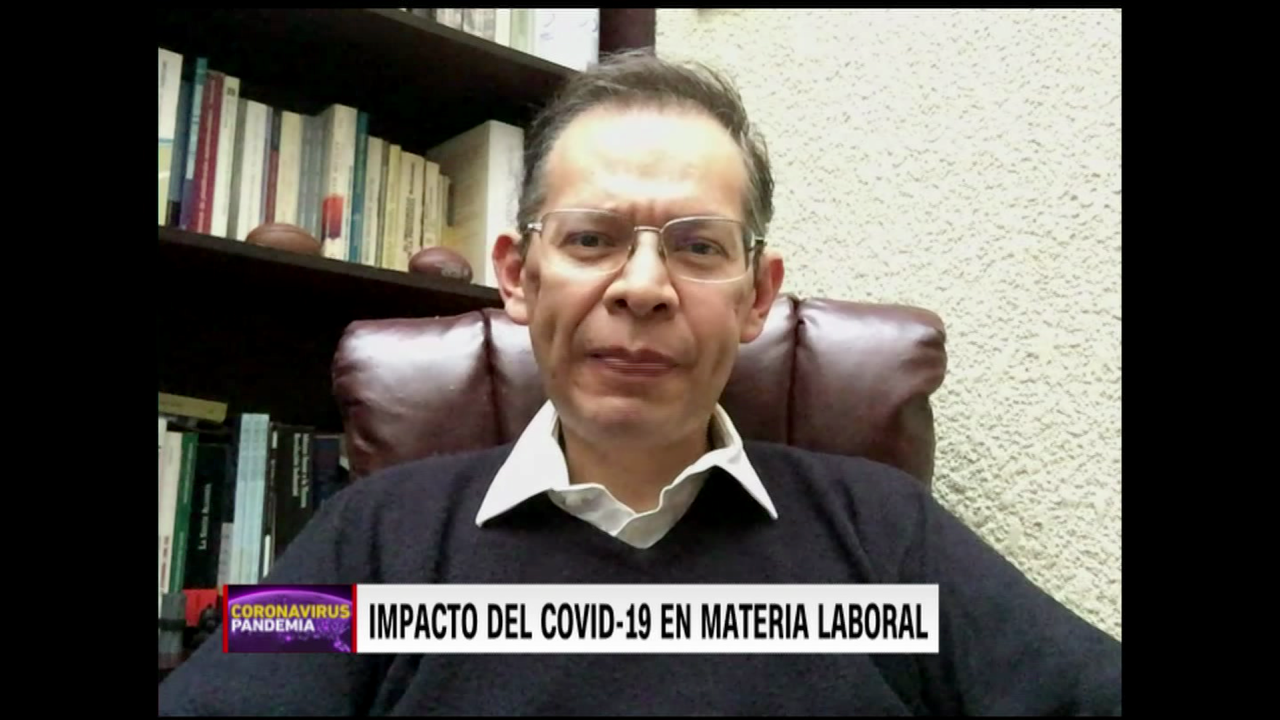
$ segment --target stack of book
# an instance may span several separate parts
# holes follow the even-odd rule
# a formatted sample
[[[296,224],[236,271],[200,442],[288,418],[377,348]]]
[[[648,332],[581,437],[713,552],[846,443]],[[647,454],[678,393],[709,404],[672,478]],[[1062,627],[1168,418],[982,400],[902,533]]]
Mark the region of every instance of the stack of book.
[[[241,79],[213,68],[207,57],[188,57],[159,48],[159,225],[242,241],[260,224],[281,223],[299,226],[321,242],[321,252],[326,258],[407,272],[410,259],[423,248],[441,246],[455,250],[471,264],[475,283],[498,287],[490,258],[497,235],[515,226],[524,139],[523,129],[493,119],[421,153],[411,152],[394,139],[369,135],[369,113],[336,102],[314,116],[272,106],[240,94]]]
[[[511,48],[581,71],[599,61],[599,8],[551,9],[407,9],[402,10]]]
[[[228,417],[226,403],[161,393],[158,417],[159,484],[158,597],[193,591],[217,591],[225,584],[249,584],[258,583],[325,502],[345,486],[349,478],[341,434],[319,432],[313,427],[283,424],[264,413],[246,413]]]

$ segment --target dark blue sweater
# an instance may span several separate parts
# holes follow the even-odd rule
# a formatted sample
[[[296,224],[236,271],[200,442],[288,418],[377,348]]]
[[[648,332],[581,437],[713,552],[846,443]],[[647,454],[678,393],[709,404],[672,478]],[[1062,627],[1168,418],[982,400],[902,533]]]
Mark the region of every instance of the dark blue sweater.
[[[225,655],[219,642],[209,641],[160,686],[161,714],[570,714],[1119,714],[1121,707],[1121,645],[1048,596],[937,503],[917,482],[887,465],[748,441],[747,451],[780,514],[775,522],[727,474],[713,473],[694,505],[668,536],[648,550],[637,550],[574,518],[540,496],[480,530],[473,522],[481,500],[511,446],[470,454],[433,458],[398,467],[360,481],[329,501],[263,580],[272,583],[939,583],[939,655],[622,655]]]

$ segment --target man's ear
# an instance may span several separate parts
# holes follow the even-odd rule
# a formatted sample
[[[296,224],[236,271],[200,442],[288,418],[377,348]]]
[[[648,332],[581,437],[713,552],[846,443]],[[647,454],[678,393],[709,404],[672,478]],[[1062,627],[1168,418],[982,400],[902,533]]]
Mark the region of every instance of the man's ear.
[[[504,302],[506,311],[515,323],[523,325],[528,324],[528,309],[523,282],[523,273],[525,266],[525,259],[521,254],[519,246],[520,236],[514,231],[501,233],[496,241],[492,257],[499,285],[499,292]]]
[[[777,253],[767,250],[761,253],[755,275],[754,292],[741,327],[740,342],[749,343],[758,337],[763,330],[772,307],[778,296],[784,276],[784,268],[782,259]]]

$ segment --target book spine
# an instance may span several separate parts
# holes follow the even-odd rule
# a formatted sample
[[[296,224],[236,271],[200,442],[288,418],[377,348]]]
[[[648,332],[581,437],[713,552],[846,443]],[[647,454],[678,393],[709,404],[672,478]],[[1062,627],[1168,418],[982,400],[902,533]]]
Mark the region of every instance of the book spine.
[[[311,518],[314,508],[314,501],[312,497],[312,439],[315,432],[314,428],[299,427],[293,429],[290,435],[288,450],[290,454],[287,482],[277,482],[276,491],[277,503],[277,522],[273,552],[276,559],[283,555]]]
[[[207,80],[207,57],[197,57],[193,77],[191,109],[189,121],[184,174],[182,186],[181,208],[178,226],[185,230],[191,230],[195,206],[195,176],[202,124],[202,119],[208,108],[208,98],[206,90]]]
[[[261,223],[275,223],[275,211],[279,173],[280,149],[282,126],[282,112],[274,108],[269,108],[271,129],[270,140],[265,161],[267,166],[263,188],[262,210]]]
[[[475,275],[484,285],[494,288],[498,287],[498,279],[491,258],[495,247],[497,236],[515,223],[517,217],[524,141],[524,133],[521,127],[489,121],[489,149],[488,193],[489,198],[485,235],[479,245],[483,250],[480,260],[482,267],[475,267]]]
[[[302,140],[302,116],[296,113],[286,111],[281,113],[278,169],[274,205],[274,222],[299,225],[298,213],[299,183],[301,172]]]
[[[246,133],[250,133],[249,108],[245,98],[240,98],[236,106],[235,134],[230,172],[230,199],[228,203],[227,221],[228,229],[227,234],[234,238],[239,238],[239,219],[244,213],[242,208],[247,209],[248,202],[241,190],[244,184],[243,177],[248,170],[245,160],[246,149],[248,144]]]
[[[478,37],[492,41],[496,41],[496,9],[463,9],[463,30]]]
[[[403,153],[400,144],[392,144],[389,149],[384,209],[384,219],[382,231],[383,238],[382,243],[383,251],[380,257],[380,266],[386,269],[398,269],[398,257],[401,244],[401,164]]]
[[[314,430],[309,430],[301,433],[302,450],[298,458],[300,469],[298,488],[297,505],[299,512],[299,518],[294,531],[295,535],[299,534],[315,513],[316,503],[314,497]]]
[[[259,582],[261,565],[263,496],[266,484],[270,443],[270,418],[264,414],[256,414],[254,418],[254,441],[249,453],[250,465],[250,472],[248,476],[248,496],[245,503],[246,515],[243,534],[244,552],[241,571],[245,583],[252,584]]]
[[[197,447],[197,455],[190,521],[184,588],[217,588],[222,516],[222,502],[227,464],[227,446],[219,443],[200,443]]]
[[[158,589],[160,598],[168,591],[173,570],[172,566],[175,516],[180,485],[182,462],[182,431],[169,429],[165,433],[163,454],[164,458],[164,468],[160,484],[159,500],[160,566],[160,580]]]
[[[251,177],[248,190],[252,197],[252,212],[247,220],[247,227],[244,232],[246,240],[249,232],[262,224],[265,211],[266,187],[269,163],[272,108],[258,102],[255,106],[257,110],[253,151],[257,153],[251,158],[254,172]]]
[[[354,158],[351,187],[349,194],[351,202],[349,229],[349,240],[347,261],[360,264],[363,255],[362,242],[364,210],[365,176],[367,162],[368,130],[368,112],[360,111],[357,116],[355,139]]]
[[[440,169],[437,163],[429,161],[424,161],[423,199],[422,204],[423,210],[421,247],[440,246],[442,240],[439,236],[437,218],[439,199],[439,181]]]
[[[450,218],[451,214],[451,179],[442,172],[439,176],[439,205],[440,211],[437,219],[438,227],[437,231],[440,242],[444,247],[452,247],[454,242],[449,233],[451,223]]]
[[[271,563],[280,556],[288,541],[293,510],[292,506],[298,478],[297,457],[300,450],[298,439],[299,431],[294,428],[289,428],[281,434],[276,459],[276,475],[270,495],[272,499],[272,535],[271,552],[267,559]]]
[[[311,116],[302,116],[300,123],[300,141],[298,195],[297,207],[298,219],[296,224],[307,232],[315,236],[311,223],[309,208],[310,202],[310,179],[314,170],[312,160],[312,135],[314,120]]]
[[[323,198],[325,149],[324,140],[324,126],[321,118],[317,117],[312,129],[312,166],[309,191],[311,220],[311,231],[316,240],[321,240],[323,236]]]
[[[510,46],[514,49],[527,53],[532,53],[533,45],[533,9],[511,9]]]
[[[242,583],[240,572],[243,554],[243,543],[241,536],[245,515],[245,501],[247,497],[247,475],[249,471],[248,453],[251,445],[250,425],[243,414],[239,419],[235,443],[235,454],[237,458],[235,465],[234,508],[232,515],[232,533],[226,581],[220,580],[219,585],[230,583],[235,584]]]
[[[159,507],[163,509],[164,499],[164,486],[165,482],[167,421],[164,416],[159,416],[158,421],[158,479]],[[163,523],[163,513],[158,511],[158,602],[162,604],[158,606],[158,612],[162,607],[164,588],[164,553],[165,549]]]
[[[387,252],[388,222],[388,204],[391,200],[389,191],[393,184],[393,179],[391,173],[391,162],[392,144],[388,141],[384,141],[381,173],[382,177],[379,193],[379,203],[378,210],[380,218],[379,225],[378,250],[376,262],[378,267],[386,267],[384,260]]]
[[[158,95],[159,99],[158,114],[158,224],[164,226],[168,217],[168,203],[171,171],[173,167],[178,119],[178,109],[181,92],[183,55],[159,47],[158,64]]]
[[[225,463],[222,478],[222,488],[220,514],[219,542],[215,588],[219,589],[228,583],[237,582],[232,574],[233,556],[235,550],[236,520],[235,514],[238,500],[239,451],[238,440],[228,446],[224,459]]]
[[[244,209],[236,220],[235,239],[246,240],[249,233],[260,224],[262,213],[262,196],[263,174],[266,168],[264,163],[269,131],[267,112],[268,108],[264,104],[253,101],[246,101],[244,144],[242,152],[243,173],[241,177],[238,192]]]
[[[225,76],[223,88],[223,108],[217,141],[217,158],[218,170],[216,174],[211,215],[210,235],[226,237],[230,232],[229,219],[232,190],[231,183],[238,115],[239,89],[240,81],[238,77]]]
[[[417,155],[415,161],[415,180],[418,186],[418,194],[413,241],[404,262],[407,271],[409,261],[417,252],[425,247],[425,238],[424,234],[426,214],[428,209],[429,197],[426,184],[427,174],[427,161],[423,156]]]
[[[275,489],[281,475],[281,465],[287,455],[281,445],[281,425],[273,422],[270,433],[270,442],[267,453],[262,501],[260,508],[261,516],[259,531],[261,539],[260,544],[258,573],[259,579],[269,574],[273,553],[272,547],[275,539],[275,514],[276,510]]]
[[[395,269],[407,270],[409,260],[416,251],[419,240],[420,224],[419,202],[421,173],[417,155],[407,152],[402,152],[401,161],[401,182],[400,195],[401,199],[400,234],[398,251],[395,256]]]
[[[340,196],[330,199],[328,190],[332,176],[331,166],[336,164],[332,159],[335,154],[331,149],[335,120],[335,108],[331,107],[320,116],[320,127],[317,138],[320,146],[318,167],[319,183],[317,187],[318,192],[319,218],[317,239],[321,242],[323,256],[329,258],[343,257],[335,246],[341,232],[338,225],[341,219],[340,208],[336,206],[341,200]],[[330,215],[338,216],[331,221]]]
[[[324,257],[339,260],[347,260],[349,251],[349,225],[351,179],[354,167],[356,112],[353,108],[336,104],[329,107],[323,114],[323,149],[321,199],[321,231],[322,253]]]
[[[317,116],[307,116],[306,121],[307,128],[305,153],[306,159],[303,187],[304,216],[306,223],[304,227],[316,240],[321,240],[320,215],[320,195],[319,191],[322,174],[321,164],[323,151],[321,118]]]
[[[186,163],[186,151],[189,135],[188,131],[192,109],[193,83],[189,80],[183,79],[180,84],[178,98],[176,119],[168,177],[168,187],[163,222],[165,226],[180,226],[181,203],[183,182]]]
[[[193,212],[193,223],[189,230],[207,234],[211,227],[211,216],[214,180],[216,176],[218,130],[221,120],[223,74],[212,70],[208,75],[205,90],[205,106],[202,114],[194,192],[195,204]]]
[[[185,431],[182,435],[182,461],[180,475],[179,488],[174,517],[174,536],[170,579],[167,590],[172,593],[180,592],[185,586],[185,573],[190,531],[190,519],[198,445],[198,433]]]
[[[452,28],[463,29],[463,9],[435,9],[435,18],[437,22]]]
[[[511,46],[512,15],[514,9],[496,9],[495,24],[495,34],[493,40],[501,45],[507,46]]]
[[[256,582],[258,528],[261,498],[259,494],[267,440],[267,416],[255,413],[246,413],[241,415],[237,440],[237,459],[234,522],[234,535],[230,571],[231,583],[251,584]],[[255,500],[259,509],[255,512]]]
[[[381,138],[368,137],[365,165],[363,171],[365,175],[361,229],[361,253],[360,262],[366,266],[378,266],[381,217],[381,208],[383,168],[383,154],[385,143]]]

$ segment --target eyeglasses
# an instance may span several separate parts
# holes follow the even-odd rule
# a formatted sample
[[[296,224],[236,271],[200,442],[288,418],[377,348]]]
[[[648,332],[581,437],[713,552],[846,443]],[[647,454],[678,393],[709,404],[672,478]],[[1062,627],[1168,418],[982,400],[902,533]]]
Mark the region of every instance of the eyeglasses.
[[[744,223],[730,218],[697,216],[673,219],[661,227],[635,225],[625,216],[610,211],[577,209],[564,209],[547,212],[539,221],[527,223],[523,230],[541,234],[552,259],[564,268],[590,275],[605,275],[619,271],[635,253],[640,231],[656,232],[660,238],[659,251],[672,276],[698,282],[721,283],[739,280],[749,273],[752,254],[764,247],[764,242],[747,229]]]

